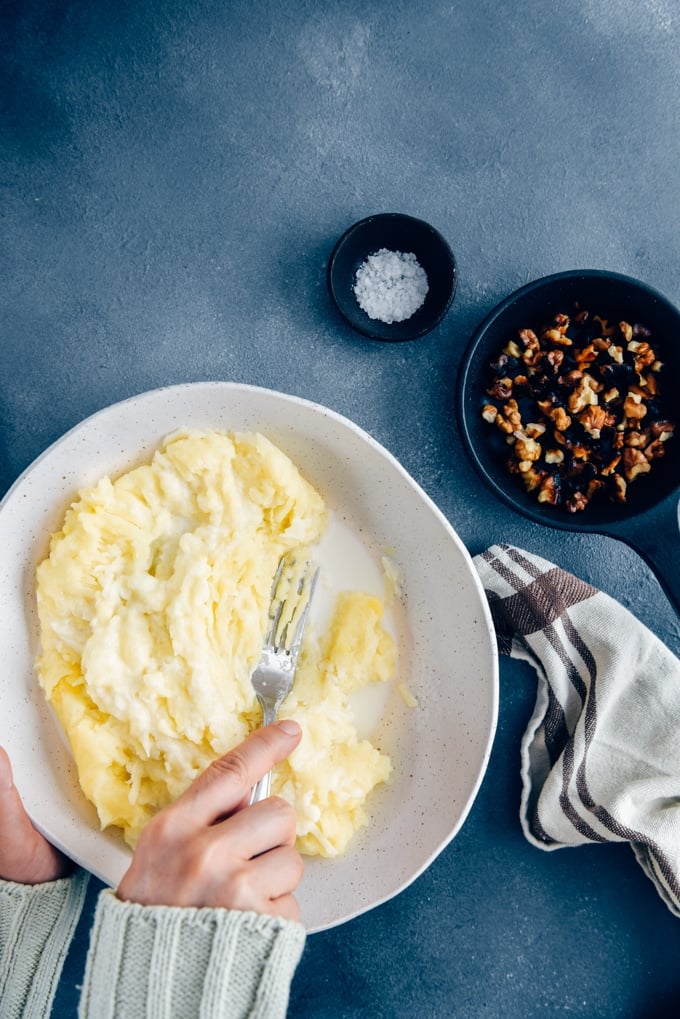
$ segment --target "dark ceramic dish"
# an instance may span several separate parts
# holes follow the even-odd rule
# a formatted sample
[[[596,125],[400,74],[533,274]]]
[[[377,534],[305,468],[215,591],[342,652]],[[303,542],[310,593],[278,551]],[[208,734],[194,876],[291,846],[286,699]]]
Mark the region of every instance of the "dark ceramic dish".
[[[680,535],[678,517],[680,482],[680,313],[663,295],[638,280],[598,270],[568,271],[540,279],[520,288],[498,305],[478,328],[466,352],[459,379],[459,409],[461,429],[472,460],[492,489],[513,509],[536,522],[564,530],[601,533],[627,542],[649,563],[676,609],[680,612]],[[581,513],[570,514],[559,507],[538,503],[535,494],[526,491],[520,479],[509,475],[506,464],[508,448],[501,433],[482,419],[481,412],[491,377],[490,364],[496,360],[503,346],[523,327],[536,330],[558,312],[569,313],[575,302],[606,319],[645,324],[652,332],[652,345],[663,363],[660,386],[664,415],[676,424],[675,435],[667,442],[664,457],[655,461],[650,472],[629,485],[627,502],[621,505],[605,501],[587,506]]]
[[[374,339],[393,342],[411,340],[425,335],[439,324],[449,309],[455,293],[457,279],[455,259],[449,245],[439,232],[422,220],[398,213],[385,213],[371,216],[356,223],[341,236],[334,248],[327,267],[327,282],[332,297],[339,311],[353,328]],[[367,257],[383,248],[404,253],[413,253],[428,277],[429,290],[421,307],[407,320],[390,324],[369,317],[358,303],[354,291],[357,271]]]

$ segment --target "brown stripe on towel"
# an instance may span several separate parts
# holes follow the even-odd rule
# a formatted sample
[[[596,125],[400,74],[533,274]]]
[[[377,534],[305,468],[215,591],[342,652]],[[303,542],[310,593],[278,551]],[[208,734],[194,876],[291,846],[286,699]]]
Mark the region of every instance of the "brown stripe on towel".
[[[503,545],[503,549],[511,560],[517,564],[526,573],[535,579],[528,585],[511,569],[500,560],[487,554],[483,555],[493,568],[519,594],[502,599],[503,612],[507,615],[516,631],[523,636],[542,630],[573,606],[597,594],[597,589],[569,573],[556,567],[543,574],[534,561],[525,556],[516,548]]]
[[[587,759],[597,727],[597,701],[596,686],[597,666],[592,654],[568,615],[563,621],[565,632],[578,652],[588,671],[589,679],[589,692],[585,704],[584,733],[584,752],[576,772],[576,781],[578,793],[582,803],[605,827],[622,840],[643,842],[649,844],[647,839],[638,832],[623,825],[604,808],[595,802],[590,792],[586,777]]]
[[[531,830],[535,838],[536,838],[547,844],[555,845],[557,841],[546,833],[541,823],[538,813],[537,807],[534,808],[530,822]]]
[[[532,558],[527,557],[521,550],[513,546],[503,545],[502,547],[508,557],[523,569],[528,574],[536,578],[541,575],[541,569]]]
[[[515,596],[511,595],[503,598],[490,591],[486,592],[500,652],[510,656],[515,629],[523,633],[517,623],[517,616],[523,606],[523,601],[533,586],[524,584],[517,574],[498,559],[487,552],[482,555],[502,578],[519,593]],[[567,739],[570,735],[561,706],[554,694],[552,687],[548,684],[548,705],[543,723],[546,740],[546,748],[551,766],[555,764]],[[535,578],[538,583],[541,579],[541,574],[535,563],[520,554],[518,550],[507,546],[501,546],[512,560],[522,567],[524,571]],[[561,658],[567,666],[570,659],[564,657],[564,650],[559,640],[550,640]],[[585,687],[581,684],[576,690],[584,701]],[[530,632],[543,629],[546,621],[542,620]],[[532,609],[531,615],[535,619],[535,613]],[[580,680],[577,672],[575,679]]]
[[[562,811],[573,826],[583,837],[595,842],[603,843],[607,841],[605,837],[597,833],[581,816],[575,808],[569,796],[569,786],[574,770],[574,747],[573,740],[569,739],[564,747],[562,788],[559,799]]]
[[[491,554],[487,551],[482,555],[489,563],[497,574],[503,578],[506,582],[518,592],[523,591],[526,585],[524,581],[518,576],[516,572],[508,567],[502,560]],[[535,578],[540,577],[540,569],[538,569],[534,562],[521,556],[513,554],[516,550],[506,545],[500,545],[499,547],[504,550],[509,557],[522,566],[527,573]]]
[[[561,726],[550,726],[547,714],[544,719],[544,728],[546,747],[551,762],[555,761],[563,753],[562,787],[559,799],[561,809],[569,821],[581,836],[595,842],[606,842],[605,838],[597,833],[582,817],[573,805],[568,792],[575,765],[573,739],[562,711],[562,722]],[[582,704],[587,703],[588,689],[553,624],[544,627],[545,636],[563,664],[570,682],[579,695]],[[565,608],[562,619],[565,629],[573,630],[570,618]],[[562,571],[550,571],[549,575]],[[552,687],[548,684],[551,695]]]
[[[490,591],[486,591],[486,595],[496,636],[498,647],[500,653],[509,656],[511,656],[513,635],[514,633],[511,621],[507,617],[503,610],[503,600],[494,592]]]
[[[501,653],[510,655],[512,647],[512,638],[516,629],[523,637],[542,630],[567,670],[570,681],[583,702],[587,693],[585,685],[552,625],[553,620],[547,620],[541,615],[542,609],[533,596],[537,590],[543,590],[544,579],[564,572],[560,570],[551,571],[544,577],[540,576],[529,585],[523,586],[517,575],[496,561],[492,566],[509,583],[517,588],[518,594],[500,598],[491,592],[487,592],[488,599]],[[546,746],[551,764],[555,763],[565,742],[570,736],[563,711],[550,685],[548,685],[548,706],[544,720]],[[570,606],[589,597],[594,589],[585,584],[581,586],[588,591],[586,595],[569,602]],[[530,629],[521,630],[522,619],[531,618]],[[560,612],[566,617],[567,608],[566,599]],[[554,606],[557,600],[552,597],[548,601]]]
[[[562,616],[572,606],[594,596],[597,592],[595,588],[558,568],[554,568],[521,589],[518,593],[503,600],[504,610],[512,620],[518,633],[526,636],[544,629]]]
[[[576,665],[572,659],[553,625],[546,625],[543,632],[546,638],[562,663],[570,683],[578,695],[582,706],[585,702],[588,694],[588,689]],[[561,620],[566,630],[571,621],[566,610]]]

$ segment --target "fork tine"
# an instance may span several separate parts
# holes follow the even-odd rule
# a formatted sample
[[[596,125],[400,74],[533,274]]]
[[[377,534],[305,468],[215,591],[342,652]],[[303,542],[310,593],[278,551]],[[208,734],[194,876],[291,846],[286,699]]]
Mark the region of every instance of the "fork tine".
[[[273,579],[271,587],[268,617],[269,621],[269,625],[264,638],[265,645],[271,645],[274,643],[274,639],[283,609],[283,600],[277,597],[277,592],[286,563],[287,556],[282,556],[279,561]]]
[[[304,602],[304,606],[297,618],[292,641],[289,648],[292,655],[297,656],[299,651],[311,605],[312,598],[319,573],[319,567],[308,560],[305,565],[305,569],[299,584],[298,593],[301,599],[306,584],[308,588],[303,599],[297,602],[296,611]],[[295,611],[291,619],[291,624],[295,616]]]
[[[270,606],[270,626],[265,642],[274,649],[289,651],[294,647],[298,651],[307,617],[311,598],[319,569],[309,560],[300,562],[293,554],[286,554],[281,560],[275,576],[272,591],[273,600]]]

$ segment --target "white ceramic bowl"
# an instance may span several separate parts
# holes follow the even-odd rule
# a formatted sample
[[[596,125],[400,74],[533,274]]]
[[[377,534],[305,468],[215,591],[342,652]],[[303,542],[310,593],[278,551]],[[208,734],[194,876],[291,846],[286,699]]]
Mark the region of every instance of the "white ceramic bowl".
[[[394,771],[389,783],[374,792],[369,801],[370,824],[357,834],[347,853],[337,860],[309,859],[298,896],[304,921],[310,933],[337,925],[389,899],[413,881],[456,834],[470,810],[486,767],[496,724],[498,687],[496,643],[484,594],[467,550],[439,510],[389,453],[352,422],[317,404],[256,387],[216,382],[183,385],[149,392],[112,406],[83,421],[43,453],[16,482],[0,505],[0,542],[3,552],[0,579],[0,646],[2,650],[0,741],[10,753],[17,783],[34,822],[59,848],[114,887],[128,865],[130,853],[116,832],[100,833],[94,810],[83,798],[67,744],[38,686],[33,666],[38,647],[34,573],[77,490],[107,474],[115,475],[148,458],[165,435],[181,427],[261,431],[284,450],[322,494],[332,512],[332,523],[319,551],[323,573],[335,587],[371,588],[381,584],[381,557],[388,549],[404,575],[403,597],[391,610],[391,623],[400,649],[399,678],[380,703],[357,702],[360,727],[392,756]],[[418,707],[407,707],[396,686],[403,681],[418,700]]]

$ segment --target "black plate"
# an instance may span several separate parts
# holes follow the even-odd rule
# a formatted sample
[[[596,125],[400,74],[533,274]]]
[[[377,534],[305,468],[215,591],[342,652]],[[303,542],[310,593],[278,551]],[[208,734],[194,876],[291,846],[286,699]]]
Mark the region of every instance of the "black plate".
[[[422,220],[401,213],[384,213],[371,216],[356,223],[343,234],[335,245],[327,266],[327,280],[330,293],[339,311],[353,328],[374,339],[395,342],[415,339],[426,334],[439,324],[449,309],[455,293],[457,277],[454,255],[444,237],[433,227]],[[407,320],[389,324],[369,317],[358,303],[353,290],[357,271],[367,257],[381,249],[413,253],[428,277],[429,290],[422,306]]]
[[[459,408],[461,429],[471,458],[493,490],[517,511],[539,523],[566,530],[603,533],[626,541],[651,565],[676,608],[680,611],[680,535],[678,527],[678,498],[680,494],[680,401],[677,388],[680,384],[680,312],[666,297],[647,285],[630,277],[598,270],[578,270],[541,278],[514,292],[492,311],[475,333],[466,352],[459,380]],[[521,327],[537,329],[559,311],[570,315],[574,302],[605,319],[644,323],[652,332],[652,345],[663,363],[660,379],[665,415],[676,424],[676,433],[666,446],[666,455],[654,463],[652,471],[629,486],[626,505],[604,502],[590,505],[579,514],[569,514],[561,508],[538,503],[534,495],[525,490],[520,480],[509,475],[506,467],[507,447],[501,435],[480,417],[491,375],[489,366]]]

